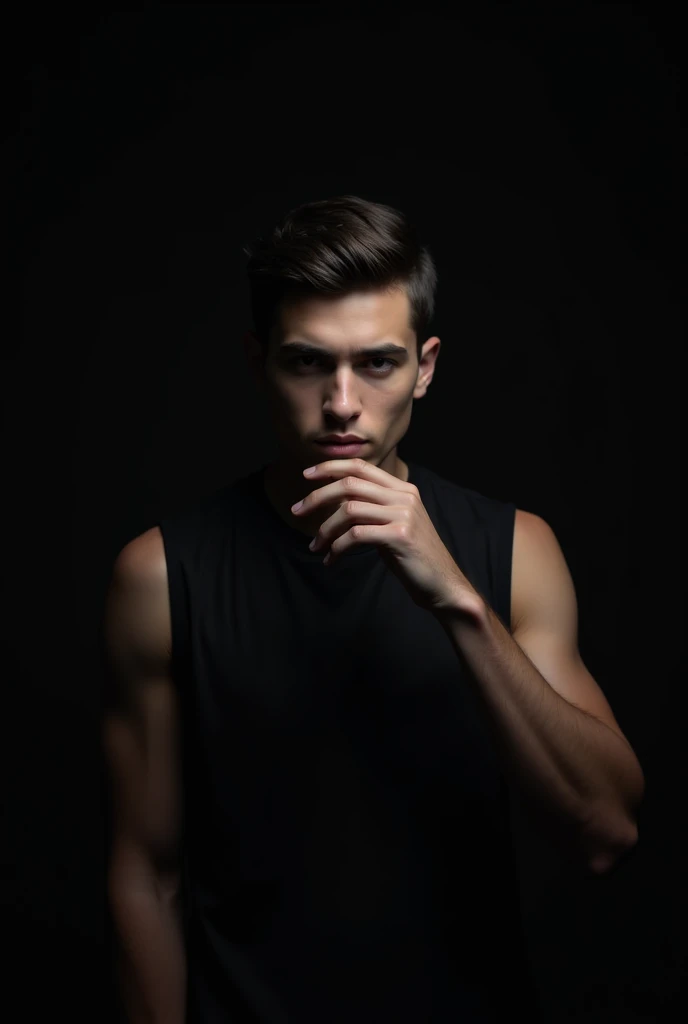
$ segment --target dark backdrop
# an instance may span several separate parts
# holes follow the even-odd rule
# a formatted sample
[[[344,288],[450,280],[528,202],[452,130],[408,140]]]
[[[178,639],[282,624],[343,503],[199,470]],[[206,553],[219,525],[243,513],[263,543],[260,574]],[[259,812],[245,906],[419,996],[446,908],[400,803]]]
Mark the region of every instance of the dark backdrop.
[[[463,484],[544,516],[558,535],[578,587],[581,650],[644,766],[647,784],[638,847],[616,872],[601,879],[574,879],[523,846],[523,902],[529,946],[549,1021],[675,1021],[686,976],[685,795],[682,629],[684,507],[679,435],[684,385],[680,319],[678,29],[660,9],[631,4],[482,4],[463,7],[347,5],[137,5],[127,11],[22,8],[22,22],[6,23],[2,38],[11,108],[3,153],[10,173],[8,295],[22,302],[23,331],[7,331],[3,352],[5,405],[3,575],[9,600],[5,616],[3,916],[11,943],[3,974],[21,993],[22,1013],[7,1020],[33,1020],[42,999],[72,1022],[114,1020],[104,882],[107,813],[98,732],[102,696],[97,637],[109,567],[121,546],[186,499],[248,473],[274,454],[274,442],[245,365],[239,338],[250,322],[241,246],[291,205],[347,191],[400,206],[417,222],[438,263],[439,283],[436,323],[443,345],[431,391],[417,406],[400,452]]]

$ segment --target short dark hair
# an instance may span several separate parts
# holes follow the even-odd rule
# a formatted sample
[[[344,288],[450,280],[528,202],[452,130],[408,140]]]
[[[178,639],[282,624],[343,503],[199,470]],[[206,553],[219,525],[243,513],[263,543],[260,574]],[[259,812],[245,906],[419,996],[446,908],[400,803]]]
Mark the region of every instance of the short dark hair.
[[[286,213],[270,234],[245,247],[254,331],[266,352],[281,301],[317,295],[335,297],[360,289],[383,289],[403,286],[409,296],[412,328],[416,333],[418,358],[434,312],[437,273],[431,254],[418,240],[415,230],[403,213],[393,207],[348,194],[329,199],[307,202]]]

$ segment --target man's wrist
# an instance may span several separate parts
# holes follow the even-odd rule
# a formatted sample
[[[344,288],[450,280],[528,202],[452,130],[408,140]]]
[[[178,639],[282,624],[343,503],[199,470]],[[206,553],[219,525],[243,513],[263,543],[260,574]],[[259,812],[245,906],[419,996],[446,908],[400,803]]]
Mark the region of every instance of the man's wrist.
[[[488,604],[466,579],[458,581],[444,600],[436,603],[432,612],[442,621],[451,622],[462,621],[475,625],[480,625],[485,622],[488,614]]]

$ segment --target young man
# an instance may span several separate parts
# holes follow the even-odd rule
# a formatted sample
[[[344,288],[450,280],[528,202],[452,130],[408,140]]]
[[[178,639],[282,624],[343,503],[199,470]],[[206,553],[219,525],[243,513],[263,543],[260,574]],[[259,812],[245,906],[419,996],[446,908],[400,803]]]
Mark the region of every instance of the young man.
[[[509,821],[510,800],[516,799],[582,869],[603,874],[637,841],[637,812],[644,786],[641,767],[577,649],[575,591],[563,555],[550,526],[539,516],[469,490],[397,455],[397,446],[408,430],[413,401],[425,396],[436,368],[440,339],[427,336],[434,304],[435,267],[401,212],[349,196],[302,205],[248,252],[254,328],[245,338],[246,357],[275,424],[279,458],[136,537],[117,555],[107,600],[104,633],[118,699],[104,725],[116,812],[108,892],[121,952],[123,994],[131,1022],[297,1024],[448,1024],[539,1017],[525,952]]]

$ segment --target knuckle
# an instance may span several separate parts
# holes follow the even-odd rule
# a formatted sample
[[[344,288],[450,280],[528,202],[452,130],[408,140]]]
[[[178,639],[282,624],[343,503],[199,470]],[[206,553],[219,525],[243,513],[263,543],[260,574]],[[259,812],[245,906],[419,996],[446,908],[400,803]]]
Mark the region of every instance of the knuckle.
[[[345,512],[348,514],[354,514],[357,508],[357,504],[356,501],[352,500],[348,500],[345,504]]]

